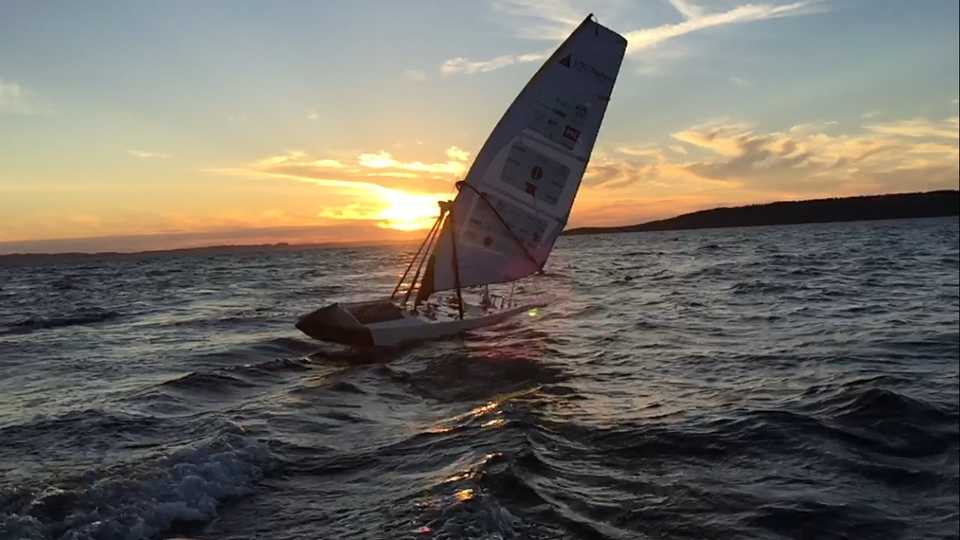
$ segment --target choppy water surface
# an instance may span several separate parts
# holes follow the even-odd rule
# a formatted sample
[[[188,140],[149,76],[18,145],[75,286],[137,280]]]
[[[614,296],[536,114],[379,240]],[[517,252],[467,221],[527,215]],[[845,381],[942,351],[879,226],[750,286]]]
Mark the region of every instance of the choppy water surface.
[[[958,511],[958,222],[944,219],[573,237],[561,239],[545,274],[523,282],[523,296],[552,292],[561,299],[535,316],[523,316],[494,328],[377,357],[361,357],[307,339],[291,326],[296,317],[327,302],[376,296],[388,289],[411,252],[411,246],[110,257],[68,263],[0,268],[0,537],[32,539],[239,538],[880,538],[957,537]]]

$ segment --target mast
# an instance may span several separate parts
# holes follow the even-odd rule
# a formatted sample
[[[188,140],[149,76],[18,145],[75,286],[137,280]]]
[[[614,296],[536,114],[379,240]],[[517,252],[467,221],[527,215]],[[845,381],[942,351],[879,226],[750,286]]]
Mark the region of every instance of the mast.
[[[451,260],[456,290],[458,311],[459,317],[462,320],[464,316],[462,294],[461,290],[460,271],[459,263],[457,254],[456,235],[455,221],[451,209],[451,234],[450,234],[452,254]]]

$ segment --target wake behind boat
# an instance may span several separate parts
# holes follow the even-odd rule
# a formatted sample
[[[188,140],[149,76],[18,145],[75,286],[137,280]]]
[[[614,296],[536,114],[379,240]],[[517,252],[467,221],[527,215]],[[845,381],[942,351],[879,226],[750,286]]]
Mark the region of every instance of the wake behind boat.
[[[497,323],[522,312],[547,305],[546,299],[522,305],[514,304],[513,290],[506,296],[491,296],[486,285],[512,282],[542,270],[557,239],[566,224],[601,125],[626,48],[626,39],[598,23],[589,15],[540,68],[515,99],[483,145],[464,180],[457,183],[458,194],[453,202],[439,202],[440,214],[389,297],[365,302],[333,304],[301,317],[295,327],[315,339],[357,346],[395,346],[417,341],[441,338]],[[463,301],[464,288],[483,286],[483,296],[476,306]],[[453,296],[435,294],[454,290]]]

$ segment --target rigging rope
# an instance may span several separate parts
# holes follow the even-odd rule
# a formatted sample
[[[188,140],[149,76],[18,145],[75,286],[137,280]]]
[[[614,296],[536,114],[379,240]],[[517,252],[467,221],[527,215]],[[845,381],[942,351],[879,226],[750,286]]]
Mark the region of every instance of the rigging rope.
[[[426,250],[423,255],[408,289],[407,290],[401,305],[405,306],[411,295],[419,277],[424,264],[426,262],[434,242],[439,236],[439,232],[441,228],[439,225],[443,222],[447,212],[446,208],[442,207],[441,214],[435,224],[438,226],[432,229],[426,240],[429,239]]]
[[[421,243],[415,255],[404,272],[394,289],[390,297],[391,301],[394,299],[414,264],[420,256],[421,253],[428,240],[433,236],[444,215],[442,210],[440,215],[434,223],[428,234]],[[416,282],[416,275],[411,286]],[[417,275],[419,274],[419,266],[418,268]],[[409,291],[407,295],[409,297]]]

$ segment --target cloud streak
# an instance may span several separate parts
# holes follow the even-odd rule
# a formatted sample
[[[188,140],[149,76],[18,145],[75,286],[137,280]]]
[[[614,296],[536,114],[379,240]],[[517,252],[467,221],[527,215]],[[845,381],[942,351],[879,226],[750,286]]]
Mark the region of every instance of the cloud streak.
[[[940,122],[935,122],[922,118],[867,125],[866,128],[877,133],[915,138],[932,137],[938,138],[957,139],[960,134],[957,117],[953,117]]]
[[[821,0],[801,0],[786,4],[743,4],[728,10],[709,14],[701,7],[688,0],[670,0],[671,4],[682,17],[683,21],[629,31],[624,34],[628,41],[627,56],[636,56],[667,41],[692,33],[724,26],[816,13],[825,10]],[[580,20],[566,2],[543,0],[515,0],[495,3],[495,8],[509,15],[539,18],[539,31],[532,33],[529,25],[525,25],[518,37],[559,40],[566,36]],[[507,54],[484,60],[477,60],[461,57],[447,59],[439,69],[444,76],[459,75],[471,75],[488,72],[517,64],[542,61],[548,57],[550,50],[519,54]]]
[[[599,152],[591,162],[584,180],[582,199],[604,202],[596,207],[578,203],[572,222],[608,223],[612,224],[641,221],[724,204],[749,204],[765,201],[957,188],[960,183],[960,137],[956,129],[956,117],[942,120],[913,119],[866,125],[850,133],[832,134],[830,122],[804,123],[784,131],[764,132],[745,122],[722,120],[690,127],[673,133],[671,142],[661,145],[636,145],[617,147],[614,151]],[[660,205],[660,213],[631,212],[629,208],[658,208],[650,202],[668,200],[673,201],[667,206]],[[613,206],[604,206],[609,201],[619,201]]]
[[[562,40],[583,18],[583,13],[566,0],[498,0],[493,3],[493,8],[511,19],[522,18],[524,23],[517,28],[518,37],[525,39],[545,40]]]
[[[17,116],[45,116],[53,113],[52,108],[48,105],[40,103],[33,94],[17,82],[0,79],[0,116],[4,115]]]
[[[357,163],[362,167],[374,169],[388,169],[407,172],[436,174],[441,175],[450,175],[456,177],[462,176],[466,170],[465,162],[469,154],[456,147],[451,147],[446,152],[449,160],[445,162],[427,163],[416,161],[404,162],[393,158],[392,154],[382,150],[376,153],[363,153],[357,156]]]
[[[324,188],[315,217],[330,221],[367,221],[380,227],[398,230],[413,230],[430,227],[438,211],[436,201],[449,198],[455,181],[465,173],[470,154],[456,146],[450,146],[444,151],[448,161],[427,162],[402,160],[383,150],[375,152],[361,152],[350,159],[334,158],[318,158],[300,150],[290,150],[284,153],[259,159],[244,166],[232,168],[208,169],[208,173],[241,178],[262,178],[289,180]]]
[[[451,58],[445,61],[442,65],[440,69],[442,75],[446,76],[462,74],[469,75],[488,72],[512,65],[517,64],[542,61],[549,57],[549,51],[536,52],[521,54],[510,54],[498,56],[487,60],[472,60],[462,57]]]
[[[408,79],[413,81],[420,82],[424,81],[428,78],[424,71],[416,69],[407,69],[402,72],[403,76]]]
[[[839,187],[854,192],[882,192],[956,185],[958,178],[958,146],[960,139],[955,128],[951,134],[940,126],[953,124],[954,118],[938,122],[917,119],[880,125],[867,125],[862,133],[834,135],[807,127],[786,132],[760,133],[741,123],[700,126],[674,133],[673,138],[718,156],[683,164],[684,168],[700,177],[734,181],[753,189],[786,190],[804,192],[821,190],[825,192]],[[936,140],[945,137],[951,140],[950,145]]]
[[[687,19],[691,19],[701,17],[703,14],[703,9],[688,0],[670,0],[670,4],[682,15]]]
[[[706,15],[700,8],[695,8],[691,2],[679,2],[675,0],[671,3],[686,19],[681,22],[627,32],[625,36],[628,41],[627,55],[636,54],[645,49],[656,46],[668,40],[695,32],[717,27],[815,13],[819,3],[807,0],[780,5],[772,4],[744,4],[726,11]]]
[[[263,169],[290,164],[305,166],[321,169],[340,169],[345,166],[339,161],[334,159],[311,159],[306,152],[298,150],[290,150],[283,154],[260,159],[255,162],[256,168]]]
[[[323,157],[319,158],[301,150],[289,150],[283,153],[258,159],[242,167],[206,169],[211,173],[249,177],[268,177],[293,179],[331,188],[350,190],[402,189],[407,191],[420,192],[452,189],[453,182],[461,178],[465,172],[469,153],[455,146],[451,146],[445,152],[448,161],[427,162],[399,160],[388,151],[362,152],[349,159]]]
[[[168,159],[172,157],[172,155],[167,153],[150,152],[148,151],[132,149],[128,149],[126,153],[132,156],[143,159]]]

